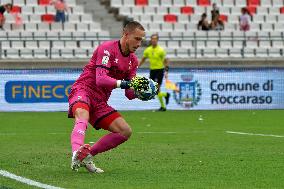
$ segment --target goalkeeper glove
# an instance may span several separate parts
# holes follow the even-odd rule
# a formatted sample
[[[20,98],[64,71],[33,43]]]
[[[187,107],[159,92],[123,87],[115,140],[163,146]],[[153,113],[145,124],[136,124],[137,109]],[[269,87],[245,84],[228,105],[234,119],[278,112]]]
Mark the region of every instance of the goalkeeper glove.
[[[125,80],[119,81],[118,79],[118,84],[116,85],[122,89],[127,89],[131,88],[135,90],[136,91],[141,91],[146,90],[144,91],[148,90],[149,86],[148,87],[149,83],[149,80],[147,78],[138,76],[133,77],[130,81]]]

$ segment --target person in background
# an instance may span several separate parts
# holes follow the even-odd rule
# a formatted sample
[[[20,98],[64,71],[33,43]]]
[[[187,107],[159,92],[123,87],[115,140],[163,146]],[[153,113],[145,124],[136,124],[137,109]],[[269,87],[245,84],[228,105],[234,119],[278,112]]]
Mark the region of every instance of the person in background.
[[[209,29],[209,23],[207,19],[207,14],[205,13],[203,13],[201,17],[201,20],[199,21],[197,26],[198,30],[208,31]]]
[[[244,31],[249,31],[250,29],[250,25],[251,17],[248,10],[246,8],[242,8],[241,11],[242,15],[239,18],[239,22],[240,30],[246,32]]]
[[[212,7],[211,14],[212,19],[210,20],[214,20],[216,18],[214,17],[218,17],[220,14],[219,9],[216,4],[217,3],[213,3]]]
[[[169,67],[168,65],[169,63],[168,59],[166,56],[166,51],[160,46],[158,44],[159,37],[158,34],[153,34],[151,37],[151,45],[144,50],[143,56],[140,62],[139,67],[143,64],[148,57],[150,64],[150,78],[154,81],[158,83],[158,97],[161,107],[157,110],[160,111],[166,111],[166,106],[169,102],[170,94],[165,92],[161,92],[160,88],[162,84],[163,78],[167,79]],[[163,99],[163,98],[165,98],[165,103]]]
[[[4,27],[5,22],[5,18],[4,14],[7,10],[8,14],[10,12],[12,8],[12,4],[8,3],[9,4],[1,5],[0,8],[0,30],[4,30],[3,25]]]
[[[215,19],[211,21],[210,26],[210,30],[215,30],[217,31],[224,30],[224,25],[223,21],[219,19],[219,15],[217,15],[213,18]]]
[[[51,4],[53,4],[56,10],[56,14],[55,19],[56,22],[60,22],[64,23],[66,20],[65,12],[69,11],[68,10],[68,7],[65,1],[66,0],[54,0],[56,1],[52,1]]]

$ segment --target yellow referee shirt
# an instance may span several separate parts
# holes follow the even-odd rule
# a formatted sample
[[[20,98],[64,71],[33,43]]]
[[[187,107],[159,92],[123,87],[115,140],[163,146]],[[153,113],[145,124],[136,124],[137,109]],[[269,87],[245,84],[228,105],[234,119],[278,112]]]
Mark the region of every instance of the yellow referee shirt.
[[[149,58],[150,66],[150,70],[161,69],[165,68],[164,67],[164,61],[166,57],[166,53],[164,49],[161,46],[157,45],[154,49],[153,46],[150,46],[145,49],[142,57]]]

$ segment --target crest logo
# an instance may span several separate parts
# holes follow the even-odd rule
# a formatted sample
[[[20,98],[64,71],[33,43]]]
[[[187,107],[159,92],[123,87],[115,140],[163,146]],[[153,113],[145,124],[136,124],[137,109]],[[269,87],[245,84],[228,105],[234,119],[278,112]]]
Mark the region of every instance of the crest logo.
[[[108,65],[109,57],[110,56],[103,56],[102,60],[102,64],[106,65],[107,63]]]
[[[196,106],[200,100],[201,98],[202,93],[200,84],[196,81],[193,80],[193,75],[191,74],[187,74],[189,75],[181,75],[181,79],[184,81],[176,83],[177,86],[179,90],[178,91],[174,91],[174,98],[178,104],[186,108],[190,108]]]

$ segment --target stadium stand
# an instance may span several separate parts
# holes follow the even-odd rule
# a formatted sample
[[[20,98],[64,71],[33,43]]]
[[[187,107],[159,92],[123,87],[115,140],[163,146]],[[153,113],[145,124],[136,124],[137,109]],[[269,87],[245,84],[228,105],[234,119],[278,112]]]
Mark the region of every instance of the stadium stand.
[[[6,20],[4,27],[5,30],[0,31],[1,47],[1,59],[27,59],[36,58],[41,59],[54,58],[88,58],[93,51],[94,44],[110,39],[109,31],[102,30],[100,23],[93,21],[92,15],[84,12],[84,7],[81,5],[77,5],[75,0],[66,0],[69,8],[67,19],[68,21],[63,24],[55,22],[55,11],[54,6],[50,5],[50,0],[2,0],[0,4],[7,3],[11,3],[14,5],[12,11],[9,13],[5,14]],[[16,23],[17,19],[20,19],[20,23]],[[96,42],[92,43],[94,39]]]
[[[159,33],[160,37],[160,45],[167,49],[169,58],[185,59],[186,58],[208,59],[217,58],[283,58],[284,4],[283,0],[103,0],[109,3],[110,8],[117,10],[119,17],[137,20],[143,24],[147,31],[147,39],[154,33]],[[95,47],[105,40],[110,39],[110,31],[103,29],[102,24],[99,20],[93,20],[93,15],[86,12],[84,6],[73,0],[66,0],[68,7],[67,21],[63,24],[54,22],[55,14],[55,10],[54,6],[50,4],[50,0],[2,0],[0,4],[9,3],[13,3],[13,8],[10,14],[5,14],[6,20],[4,27],[5,31],[0,31],[1,47],[1,59],[30,59],[34,58],[39,59],[53,59],[88,58],[92,53]],[[203,31],[197,30],[197,23],[203,13],[206,13],[210,23],[212,6],[215,2],[220,11],[220,18],[224,23],[224,30],[220,31]],[[249,31],[245,32],[240,31],[239,26],[239,19],[242,7],[246,7],[252,16]],[[100,10],[106,12],[110,9]]]
[[[276,57],[280,58],[284,56],[283,51],[283,36],[284,26],[283,22],[284,12],[284,7],[283,0],[111,0],[111,6],[117,8],[120,14],[141,22],[147,29],[147,34],[148,38],[152,33],[160,33],[161,45],[171,52],[170,55],[174,58],[194,57],[197,58],[222,58],[220,57],[237,58]],[[197,30],[197,23],[203,13],[205,13],[211,18],[212,3],[216,3],[220,12],[220,19],[225,23],[225,27],[223,31],[201,31]],[[241,32],[239,28],[239,19],[242,7],[246,7],[252,17],[249,32]]]

